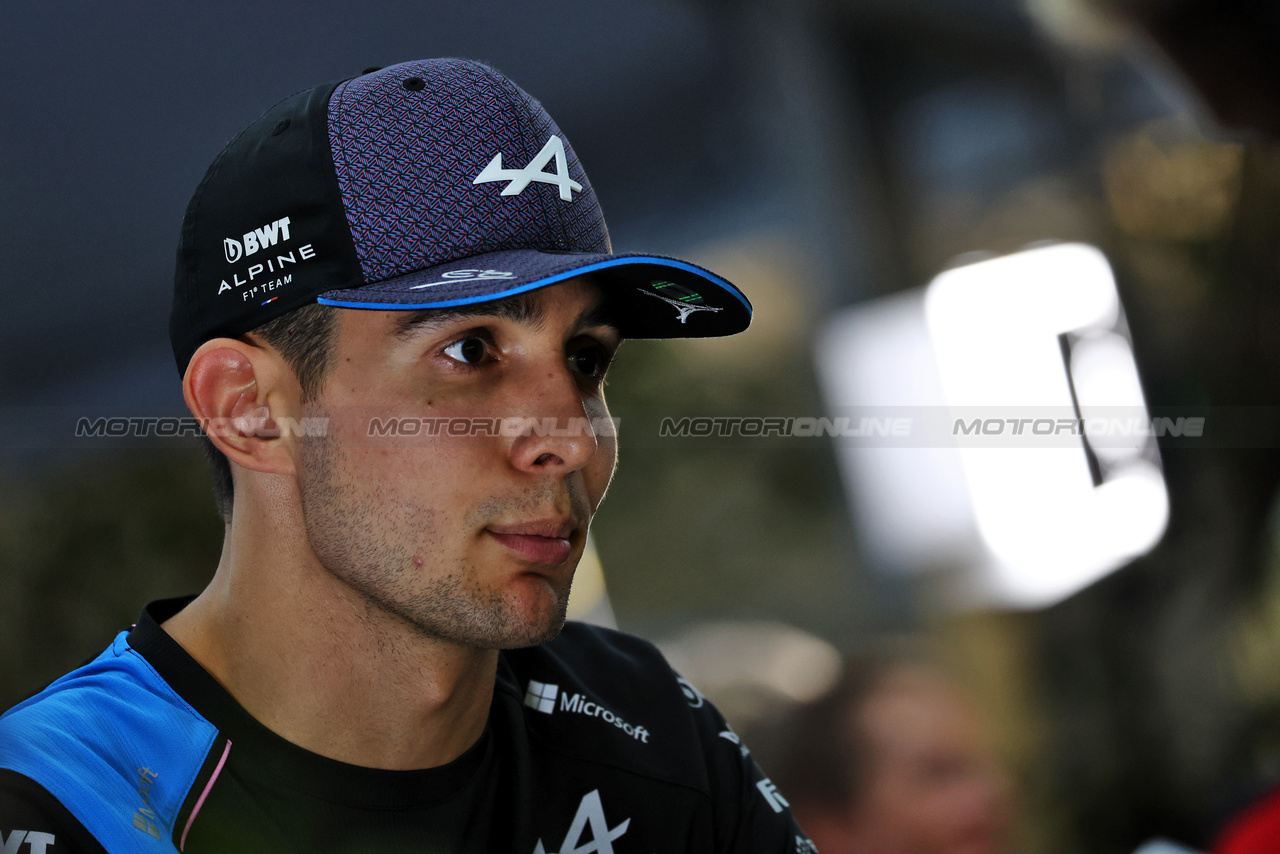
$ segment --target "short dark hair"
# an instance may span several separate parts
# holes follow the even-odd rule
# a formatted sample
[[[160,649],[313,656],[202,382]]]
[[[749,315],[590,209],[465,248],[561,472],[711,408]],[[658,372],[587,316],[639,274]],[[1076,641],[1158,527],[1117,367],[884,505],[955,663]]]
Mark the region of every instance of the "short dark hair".
[[[301,307],[256,328],[251,332],[278,352],[290,367],[301,385],[303,403],[314,400],[319,394],[331,364],[333,335],[337,313],[335,309],[316,303]],[[219,513],[228,521],[232,515],[234,490],[229,459],[205,436],[200,441],[211,470],[215,502]]]

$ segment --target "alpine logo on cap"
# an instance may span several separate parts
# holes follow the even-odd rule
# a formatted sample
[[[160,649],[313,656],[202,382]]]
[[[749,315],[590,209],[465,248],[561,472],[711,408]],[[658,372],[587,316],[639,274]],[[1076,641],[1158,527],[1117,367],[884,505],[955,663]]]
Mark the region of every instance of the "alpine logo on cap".
[[[501,192],[503,196],[520,195],[532,181],[558,185],[560,198],[565,201],[573,201],[572,191],[582,191],[582,185],[570,178],[564,144],[560,137],[553,134],[537,155],[522,169],[503,169],[502,153],[498,151],[473,181],[473,185],[501,181],[509,182]],[[556,172],[552,173],[544,171],[554,159]]]
[[[289,247],[292,238],[290,230],[291,218],[286,216],[245,233],[241,238],[223,238],[224,258],[233,269],[219,280],[217,295],[238,290],[242,302],[257,301],[261,307],[270,304],[275,298],[263,300],[270,292],[293,283],[293,274],[284,272],[294,265],[303,264],[317,257],[317,251],[312,243]],[[274,252],[265,251],[274,247]]]

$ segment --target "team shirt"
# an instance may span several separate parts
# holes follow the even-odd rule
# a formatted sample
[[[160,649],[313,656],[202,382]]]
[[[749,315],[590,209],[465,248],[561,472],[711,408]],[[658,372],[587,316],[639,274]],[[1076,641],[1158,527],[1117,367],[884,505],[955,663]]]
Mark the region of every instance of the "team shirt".
[[[479,741],[451,764],[426,770],[392,771],[351,765],[314,754],[280,737],[255,720],[159,626],[190,599],[149,604],[132,630],[120,634],[102,655],[0,716],[0,854],[157,854],[337,852],[349,854],[517,852],[521,854],[671,854],[675,852],[760,852],[810,854],[815,850],[794,823],[783,796],[755,765],[746,748],[717,711],[693,686],[675,674],[652,644],[621,633],[573,622],[543,646],[502,652],[487,726]]]

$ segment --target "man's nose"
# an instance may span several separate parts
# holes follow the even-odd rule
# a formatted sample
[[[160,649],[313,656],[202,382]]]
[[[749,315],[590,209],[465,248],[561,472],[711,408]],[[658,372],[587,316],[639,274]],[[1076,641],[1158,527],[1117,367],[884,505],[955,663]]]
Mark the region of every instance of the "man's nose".
[[[561,361],[562,365],[552,368],[544,364],[530,370],[526,382],[522,383],[520,401],[512,415],[520,422],[511,426],[520,428],[512,443],[511,452],[513,464],[520,470],[544,474],[567,474],[584,467],[597,451],[599,446],[594,425],[576,376]]]

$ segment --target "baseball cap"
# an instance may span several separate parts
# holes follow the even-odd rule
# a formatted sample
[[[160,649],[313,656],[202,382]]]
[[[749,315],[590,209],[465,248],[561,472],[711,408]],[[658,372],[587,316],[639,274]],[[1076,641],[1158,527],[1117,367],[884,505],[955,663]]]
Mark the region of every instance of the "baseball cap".
[[[180,373],[201,343],[215,337],[239,335],[306,304],[381,310],[448,308],[500,299],[591,272],[604,291],[613,317],[624,338],[716,337],[740,332],[750,324],[751,305],[730,282],[694,264],[658,255],[613,253],[596,194],[568,140],[538,102],[492,67],[464,59],[431,59],[404,63],[300,92],[277,103],[227,145],[210,166],[187,207],[179,245],[169,334]]]

